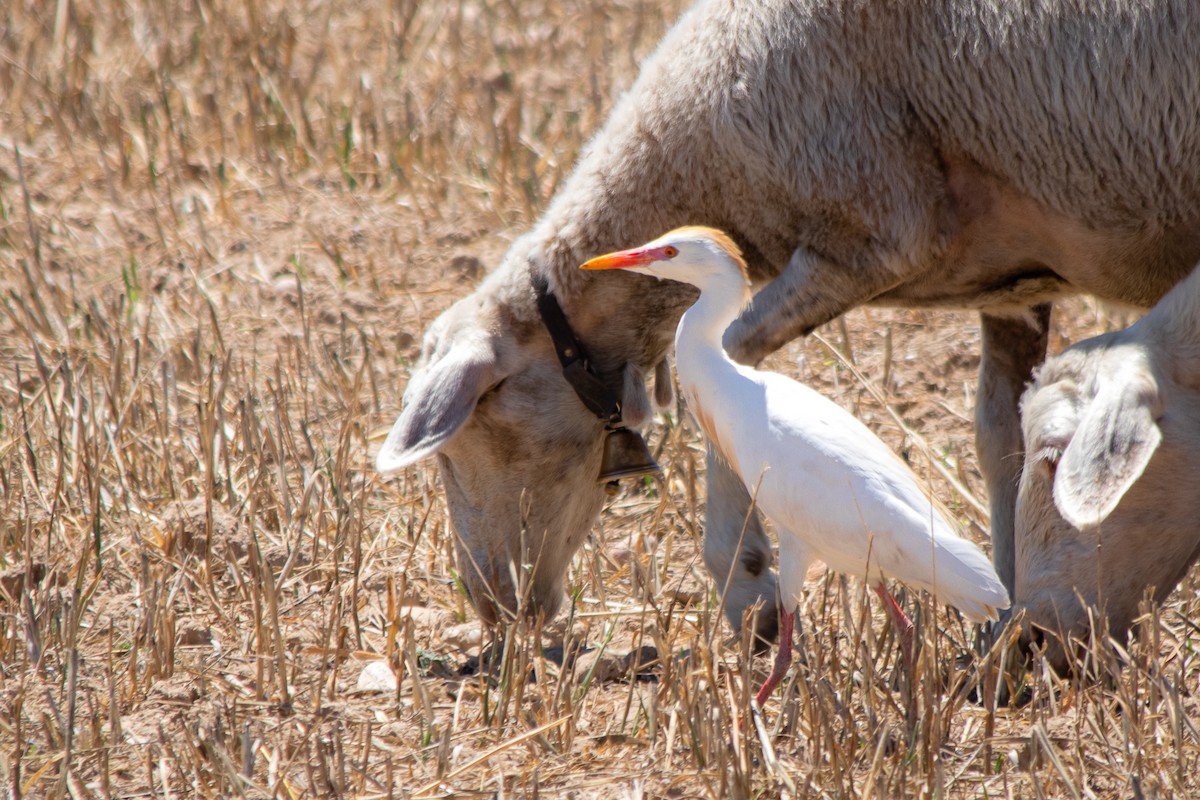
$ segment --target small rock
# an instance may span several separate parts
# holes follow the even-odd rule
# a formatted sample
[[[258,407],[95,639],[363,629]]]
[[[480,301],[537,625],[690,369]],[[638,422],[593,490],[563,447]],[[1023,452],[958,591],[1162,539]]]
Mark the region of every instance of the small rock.
[[[359,675],[356,689],[361,692],[395,692],[398,685],[397,678],[388,663],[382,660],[368,662]]]
[[[206,626],[195,623],[185,623],[177,632],[177,646],[189,647],[194,646],[206,646],[211,644],[213,640],[211,629]]]
[[[621,544],[615,546],[609,550],[609,557],[616,566],[623,567],[633,559],[634,551],[625,544]]]
[[[626,539],[618,543],[609,550],[609,557],[618,566],[623,566],[631,561],[634,557],[653,552],[657,545],[657,538],[651,534],[645,534],[633,532]]]
[[[485,269],[481,260],[472,255],[461,254],[453,257],[450,263],[450,270],[462,280],[476,280],[484,273]]]
[[[477,621],[464,623],[448,627],[442,633],[443,640],[446,644],[456,648],[463,652],[480,647],[482,643],[482,631],[481,624]]]
[[[577,682],[581,683],[588,679],[590,673],[593,684],[604,683],[624,676],[628,663],[624,655],[605,650],[592,650],[579,656],[574,665]]]
[[[147,699],[161,701],[183,706],[191,705],[201,698],[200,688],[190,676],[177,675],[171,678],[155,683],[149,692]]]
[[[494,92],[511,92],[513,88],[513,77],[510,71],[504,70],[495,70],[484,77],[484,86]]]
[[[27,575],[26,571],[22,566],[0,573],[0,592],[11,601],[16,601],[20,596],[25,586]],[[47,572],[46,565],[39,561],[34,561],[28,575],[31,585],[36,586],[41,583]]]
[[[699,605],[703,603],[707,595],[707,591],[703,588],[686,585],[667,589],[664,593],[668,599],[680,606],[684,606]]]
[[[453,613],[442,608],[419,606],[403,606],[398,609],[401,622],[406,617],[410,618],[416,627],[437,630],[447,626],[453,619]]]
[[[219,551],[219,546],[233,538],[239,527],[239,520],[217,502],[212,502],[211,532],[209,527],[207,504],[203,496],[187,500],[171,501],[162,512],[162,526],[165,540],[164,545],[165,552],[170,555],[197,555],[203,552],[211,533],[214,551]]]
[[[378,302],[372,294],[362,291],[353,291],[347,290],[340,295],[340,303],[351,310],[357,312],[365,312],[373,310],[378,307]]]
[[[592,683],[600,683],[625,679],[629,673],[638,674],[645,672],[656,663],[658,657],[657,650],[651,646],[643,646],[638,650],[624,653],[605,650],[593,650],[580,655],[574,665],[576,680],[582,683],[592,671]]]
[[[586,642],[592,626],[586,621],[575,620],[568,629],[568,617],[561,616],[544,625],[543,634],[549,641],[563,643],[569,637],[580,642]]]
[[[300,290],[298,278],[294,275],[286,274],[278,277],[273,281],[272,288],[275,294],[282,300],[294,306],[298,306],[300,302]]]

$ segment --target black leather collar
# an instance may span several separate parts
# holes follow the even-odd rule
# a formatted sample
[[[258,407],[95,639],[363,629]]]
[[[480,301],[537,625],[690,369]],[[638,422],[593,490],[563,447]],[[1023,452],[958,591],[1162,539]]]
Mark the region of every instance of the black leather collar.
[[[531,279],[541,319],[553,342],[564,377],[587,408],[609,427],[616,427],[621,425],[621,404],[618,390],[600,378],[590,363],[586,351],[570,326],[561,306],[552,292],[544,275],[534,274]]]

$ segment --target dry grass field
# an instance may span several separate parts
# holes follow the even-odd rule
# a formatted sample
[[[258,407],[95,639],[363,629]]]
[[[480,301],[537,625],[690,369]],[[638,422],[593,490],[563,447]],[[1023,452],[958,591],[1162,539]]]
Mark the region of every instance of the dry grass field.
[[[544,624],[517,624],[492,641],[480,628],[455,577],[453,538],[433,463],[385,481],[371,469],[429,320],[474,284],[546,204],[586,141],[679,9],[679,2],[231,0],[9,0],[0,23],[0,770],[8,797],[462,797],[1179,798],[1200,794],[1198,582],[1189,578],[1164,609],[1152,609],[1124,651],[1097,641],[1081,667],[1093,680],[1060,680],[1036,664],[1012,678],[1029,701],[1016,709],[979,701],[960,668],[974,635],[957,617],[908,595],[924,644],[914,687],[897,678],[895,637],[860,583],[813,573],[797,667],[760,715],[748,700],[770,663],[729,632],[698,557],[703,504],[701,443],[680,407],[665,411],[649,435],[666,468],[664,480],[624,487],[569,570],[565,613]],[[972,314],[858,311],[770,361],[838,398],[904,453],[978,542],[987,538],[970,427],[979,333]],[[1133,319],[1080,299],[1058,311],[1054,347]],[[995,675],[999,650],[982,658],[982,673]]]

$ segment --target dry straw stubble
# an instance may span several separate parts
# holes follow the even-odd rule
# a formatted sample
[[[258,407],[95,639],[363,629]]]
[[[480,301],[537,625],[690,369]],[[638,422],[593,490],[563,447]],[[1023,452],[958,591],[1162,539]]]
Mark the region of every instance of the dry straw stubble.
[[[651,436],[669,469],[663,484],[629,489],[615,501],[568,575],[569,608],[559,620],[515,624],[480,670],[478,630],[455,577],[452,540],[433,464],[384,482],[370,471],[369,451],[391,419],[421,331],[534,218],[679,6],[644,3],[359,3],[18,0],[8,5],[0,39],[0,769],[10,796],[132,797],[529,796],[626,797],[1185,796],[1194,792],[1197,755],[1194,580],[1151,616],[1123,655],[1098,642],[1087,655],[1096,683],[1062,682],[1035,667],[1025,676],[1033,699],[1021,709],[997,710],[969,701],[953,668],[971,633],[944,610],[926,609],[917,686],[895,686],[892,635],[857,583],[815,576],[804,618],[804,663],[760,717],[747,702],[766,665],[718,624],[717,599],[698,559],[703,459],[696,433],[677,407]],[[968,316],[860,311],[828,336],[851,354],[861,379],[816,341],[796,344],[772,363],[838,396],[912,459],[967,527],[982,520],[963,492],[981,492],[968,430],[979,333]],[[1077,303],[1063,334],[1072,339],[1124,322]],[[372,662],[386,663],[395,688],[359,690],[359,674]]]

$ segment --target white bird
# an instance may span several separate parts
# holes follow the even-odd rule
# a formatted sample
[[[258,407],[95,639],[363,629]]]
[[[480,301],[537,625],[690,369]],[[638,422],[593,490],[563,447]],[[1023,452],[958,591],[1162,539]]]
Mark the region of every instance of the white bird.
[[[1009,596],[986,556],[973,544],[958,537],[921,488],[914,474],[873,432],[846,410],[808,387],[782,375],[741,365],[731,360],[722,347],[722,335],[750,298],[749,282],[740,250],[723,232],[694,225],[677,229],[643,246],[594,258],[582,265],[582,270],[621,269],[695,285],[702,294],[682,317],[675,337],[675,358],[680,385],[692,413],[717,450],[741,478],[761,511],[774,523],[779,537],[780,649],[773,671],[756,697],[761,706],[790,666],[794,618],[809,565],[818,559],[840,573],[871,579],[897,625],[911,673],[912,624],[881,583],[885,576],[931,592],[973,620],[996,619],[997,609],[1009,607]]]

